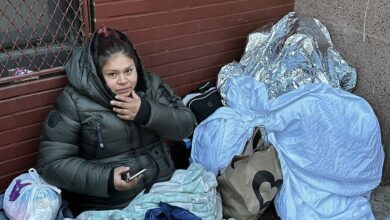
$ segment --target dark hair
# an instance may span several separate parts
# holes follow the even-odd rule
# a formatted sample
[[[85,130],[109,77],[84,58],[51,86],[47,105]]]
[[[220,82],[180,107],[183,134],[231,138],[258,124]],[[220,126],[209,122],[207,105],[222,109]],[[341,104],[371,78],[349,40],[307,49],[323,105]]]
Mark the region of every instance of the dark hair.
[[[102,27],[97,30],[95,35],[92,40],[91,50],[93,58],[94,63],[99,77],[105,85],[105,81],[102,75],[102,68],[108,60],[114,55],[119,53],[123,54],[129,58],[133,59],[135,65],[137,70],[138,78],[136,87],[134,91],[143,91],[146,89],[146,85],[143,74],[143,69],[138,56],[131,42],[125,35],[120,32],[110,28]]]
[[[131,44],[126,40],[122,39],[118,32],[112,29],[103,27],[96,31],[96,38],[94,43],[95,59],[95,63],[98,73],[101,74],[101,69],[105,64],[109,58],[118,53],[123,54],[129,58],[133,59],[136,66],[138,66],[137,61],[137,57],[133,48]]]

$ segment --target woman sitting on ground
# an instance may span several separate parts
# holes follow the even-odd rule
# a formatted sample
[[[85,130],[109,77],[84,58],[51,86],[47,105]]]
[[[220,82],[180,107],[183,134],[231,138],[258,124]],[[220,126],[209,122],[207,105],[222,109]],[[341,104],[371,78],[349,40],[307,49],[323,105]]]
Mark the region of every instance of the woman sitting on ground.
[[[42,177],[49,183],[63,189],[63,196],[75,213],[88,210],[121,209],[128,205],[134,197],[144,189],[148,190],[153,183],[169,180],[174,171],[174,167],[164,139],[180,140],[190,135],[195,127],[195,119],[193,115],[182,103],[179,97],[157,76],[143,69],[140,58],[129,39],[122,33],[113,29],[101,28],[95,32],[89,43],[76,49],[65,66],[69,84],[63,91],[53,109],[47,116],[42,132],[37,167]],[[121,175],[128,171],[133,174],[145,168],[146,172],[130,181],[122,179]]]

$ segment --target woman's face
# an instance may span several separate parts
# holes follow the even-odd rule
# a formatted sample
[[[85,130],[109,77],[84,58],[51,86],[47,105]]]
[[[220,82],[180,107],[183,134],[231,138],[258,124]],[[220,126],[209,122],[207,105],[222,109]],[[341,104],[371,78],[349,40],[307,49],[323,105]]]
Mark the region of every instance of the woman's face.
[[[137,82],[137,72],[134,60],[121,53],[117,53],[110,57],[107,61],[102,68],[102,73],[105,81],[110,90],[117,95],[129,96],[132,92],[136,86]]]

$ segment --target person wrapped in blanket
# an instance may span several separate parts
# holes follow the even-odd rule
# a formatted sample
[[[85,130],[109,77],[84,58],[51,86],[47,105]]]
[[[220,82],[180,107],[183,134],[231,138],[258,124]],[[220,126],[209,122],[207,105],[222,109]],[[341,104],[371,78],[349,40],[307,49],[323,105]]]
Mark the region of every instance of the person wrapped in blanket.
[[[174,171],[174,168],[165,139],[177,141],[191,135],[195,127],[195,118],[189,109],[184,106],[179,97],[175,95],[172,89],[157,76],[145,70],[137,53],[131,41],[122,33],[113,29],[102,27],[95,32],[88,43],[76,48],[65,67],[69,83],[64,89],[53,108],[46,118],[41,135],[37,166],[36,167],[42,177],[49,183],[61,188],[64,192],[63,196],[69,203],[72,209],[76,214],[86,210],[96,210],[119,209],[129,204],[133,198],[143,190],[148,191],[153,183],[169,180]],[[131,180],[121,178],[128,171],[132,175],[143,169],[147,169],[141,175]]]

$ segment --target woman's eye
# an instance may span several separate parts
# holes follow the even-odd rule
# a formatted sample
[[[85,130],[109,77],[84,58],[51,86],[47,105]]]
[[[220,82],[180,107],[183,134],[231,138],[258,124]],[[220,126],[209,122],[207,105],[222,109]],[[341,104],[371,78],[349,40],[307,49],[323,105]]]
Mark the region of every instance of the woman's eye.
[[[111,72],[107,74],[108,76],[108,77],[112,78],[116,78],[117,77],[117,73]]]
[[[131,75],[132,71],[132,69],[127,69],[125,72],[126,75]]]

